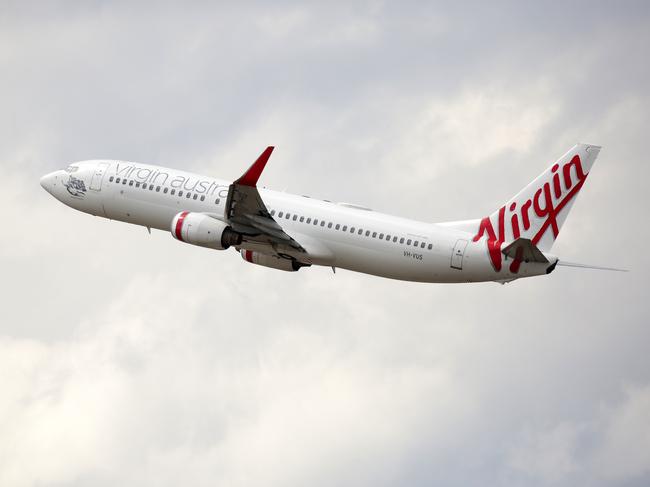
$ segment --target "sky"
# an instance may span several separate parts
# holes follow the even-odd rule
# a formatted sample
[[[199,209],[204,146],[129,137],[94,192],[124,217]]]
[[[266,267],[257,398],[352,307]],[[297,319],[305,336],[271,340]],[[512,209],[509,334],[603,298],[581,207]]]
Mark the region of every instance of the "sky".
[[[648,302],[648,128],[650,124],[650,7],[647,2],[119,2],[24,2],[0,0],[0,160],[3,218],[0,243],[0,486],[218,485],[239,486],[430,486],[647,486],[650,482],[650,312]],[[157,164],[235,180],[268,144],[277,146],[260,182],[269,188],[369,206],[375,210],[430,222],[483,217],[494,210],[578,141],[604,147],[552,251],[567,260],[631,269],[629,274],[558,268],[553,274],[506,284],[416,284],[315,267],[291,274],[244,263],[235,251],[220,252],[181,244],[165,233],[94,217],[66,208],[38,186],[40,176],[77,160],[107,158]]]

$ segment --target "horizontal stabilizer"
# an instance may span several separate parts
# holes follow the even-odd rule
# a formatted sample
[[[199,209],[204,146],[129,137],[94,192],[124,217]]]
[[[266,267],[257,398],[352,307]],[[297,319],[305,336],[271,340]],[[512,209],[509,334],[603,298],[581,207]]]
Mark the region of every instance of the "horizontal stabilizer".
[[[590,269],[599,270],[611,271],[622,272],[630,272],[625,269],[596,266],[570,262],[562,261],[561,260],[557,262],[558,267],[559,266]]]
[[[549,261],[539,249],[530,239],[521,237],[517,239],[503,249],[502,252],[506,257],[509,257],[515,260],[526,262],[531,262],[548,263]]]

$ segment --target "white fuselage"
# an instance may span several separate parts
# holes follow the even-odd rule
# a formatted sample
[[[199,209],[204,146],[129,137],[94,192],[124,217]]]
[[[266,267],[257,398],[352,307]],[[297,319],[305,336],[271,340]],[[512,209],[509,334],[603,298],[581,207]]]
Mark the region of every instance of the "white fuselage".
[[[330,266],[395,279],[422,282],[457,282],[504,281],[547,273],[550,263],[522,263],[515,274],[506,267],[497,272],[491,264],[484,240],[473,241],[478,227],[478,220],[457,224],[431,224],[388,215],[359,207],[259,188],[259,192],[270,213],[284,231],[303,246],[308,255],[298,256],[307,264]],[[46,190],[63,203],[80,211],[111,219],[168,231],[175,216],[183,211],[213,214],[222,221],[230,182],[162,167],[121,161],[84,161],[42,177],[41,183]],[[244,242],[238,249],[264,251],[254,245]],[[558,259],[549,257],[551,265]]]

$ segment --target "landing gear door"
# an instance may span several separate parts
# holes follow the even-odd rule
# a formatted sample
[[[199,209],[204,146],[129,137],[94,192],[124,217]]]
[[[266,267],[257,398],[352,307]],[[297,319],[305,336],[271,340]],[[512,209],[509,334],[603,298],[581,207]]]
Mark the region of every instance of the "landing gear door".
[[[110,164],[106,162],[102,162],[97,164],[96,168],[91,180],[90,189],[96,191],[100,191],[103,178],[106,171],[109,165]]]
[[[456,243],[453,250],[451,258],[451,268],[462,270],[464,255],[468,242],[468,241],[463,239],[459,239]]]

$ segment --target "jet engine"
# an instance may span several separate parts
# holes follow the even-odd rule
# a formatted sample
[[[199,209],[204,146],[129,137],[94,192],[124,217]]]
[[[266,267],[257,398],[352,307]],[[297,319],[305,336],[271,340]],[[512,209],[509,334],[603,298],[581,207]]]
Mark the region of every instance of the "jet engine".
[[[242,250],[240,252],[244,260],[251,263],[268,267],[285,271],[292,272],[298,271],[302,267],[310,265],[308,264],[303,264],[295,260],[288,258],[284,258],[248,250]]]
[[[242,240],[242,235],[234,231],[226,224],[220,220],[207,214],[184,211],[176,215],[173,219],[171,225],[171,232],[174,238],[180,241],[199,246],[220,250],[224,250],[228,248],[232,245],[240,245]]]

